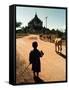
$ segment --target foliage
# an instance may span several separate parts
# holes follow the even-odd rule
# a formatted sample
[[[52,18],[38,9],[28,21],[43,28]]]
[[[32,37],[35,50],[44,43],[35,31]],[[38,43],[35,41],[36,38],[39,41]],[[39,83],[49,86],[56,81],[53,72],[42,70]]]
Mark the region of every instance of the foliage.
[[[16,28],[20,27],[22,23],[20,22],[16,22]]]
[[[48,28],[42,27],[41,29],[39,28],[35,29],[37,30],[27,27],[29,26],[24,26],[26,27],[22,27],[21,29],[16,30],[16,33],[20,33],[23,34],[21,33],[30,34],[28,33],[37,34],[49,34],[47,35],[51,34],[49,35],[55,35],[60,38],[64,38],[65,39],[66,32],[64,32],[64,33],[57,29],[58,30],[53,29],[51,30]],[[16,22],[16,27],[20,27],[22,23],[20,22]]]

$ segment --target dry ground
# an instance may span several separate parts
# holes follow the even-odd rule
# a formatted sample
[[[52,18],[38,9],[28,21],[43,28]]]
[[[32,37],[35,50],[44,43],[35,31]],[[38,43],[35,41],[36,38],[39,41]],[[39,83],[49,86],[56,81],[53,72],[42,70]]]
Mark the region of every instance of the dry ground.
[[[40,40],[38,35],[28,35],[30,36],[25,36],[22,38],[17,38],[16,41],[16,53],[17,51],[16,56],[16,82],[19,83],[23,82],[24,83],[34,83],[33,74],[32,76],[31,64],[29,67],[26,71],[27,72],[23,73],[24,70],[29,63],[29,53],[31,49],[32,51],[32,43],[33,41],[37,41],[39,46],[38,45],[38,49],[43,51],[44,53],[44,55],[41,59],[41,68],[40,77],[43,81],[47,82],[51,81],[49,82],[54,81],[64,81],[66,78],[65,79],[66,75],[65,77],[66,73],[66,59],[62,57],[55,52],[55,48],[54,43],[46,42],[45,42],[41,40]],[[63,49],[62,53],[65,54],[66,54],[65,51],[65,49],[63,45]]]

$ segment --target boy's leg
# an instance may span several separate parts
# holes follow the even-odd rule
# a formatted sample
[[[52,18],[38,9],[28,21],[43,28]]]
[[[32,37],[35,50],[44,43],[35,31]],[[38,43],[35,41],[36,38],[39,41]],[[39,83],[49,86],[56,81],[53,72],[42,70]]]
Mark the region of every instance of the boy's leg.
[[[37,72],[37,77],[39,77],[39,72]]]
[[[33,75],[35,78],[35,71],[33,71]]]

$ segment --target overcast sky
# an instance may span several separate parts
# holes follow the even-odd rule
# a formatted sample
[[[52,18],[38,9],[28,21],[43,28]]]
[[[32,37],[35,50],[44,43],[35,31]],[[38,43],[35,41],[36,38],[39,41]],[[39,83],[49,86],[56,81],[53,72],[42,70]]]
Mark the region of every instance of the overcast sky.
[[[66,10],[64,9],[60,9],[46,8],[39,8],[35,7],[37,8],[33,7],[21,7],[17,6],[16,9],[16,18],[17,22],[22,22],[22,26],[25,26],[23,27],[27,26],[29,21],[34,18],[36,12],[38,16],[38,19],[39,17],[42,22],[43,20],[43,26],[45,26],[46,28],[46,21],[45,17],[49,17],[47,19],[47,26],[49,29],[54,29],[52,28],[56,29],[59,29],[63,31],[66,29]]]

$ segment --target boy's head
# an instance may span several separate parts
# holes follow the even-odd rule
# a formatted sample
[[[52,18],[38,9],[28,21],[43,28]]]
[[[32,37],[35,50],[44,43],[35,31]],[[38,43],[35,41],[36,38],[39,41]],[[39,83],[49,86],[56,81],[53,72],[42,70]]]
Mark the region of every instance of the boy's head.
[[[35,40],[32,44],[33,48],[36,49],[38,45],[38,44]]]

